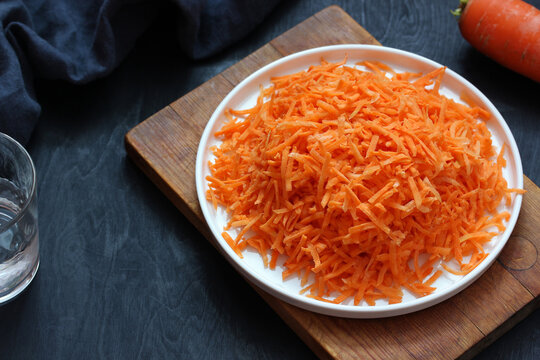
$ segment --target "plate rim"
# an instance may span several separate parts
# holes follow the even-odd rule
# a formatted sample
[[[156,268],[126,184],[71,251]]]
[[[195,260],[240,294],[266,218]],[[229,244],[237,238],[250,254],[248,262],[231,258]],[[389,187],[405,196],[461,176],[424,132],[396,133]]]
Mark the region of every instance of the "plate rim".
[[[212,129],[217,120],[222,114],[226,105],[235,95],[255,78],[264,73],[280,65],[302,57],[329,51],[358,50],[373,50],[413,59],[430,66],[439,67],[444,66],[421,55],[394,48],[376,45],[352,44],[342,44],[318,47],[302,51],[285,56],[262,67],[247,77],[234,87],[222,100],[209,119],[202,134],[197,151],[195,176],[198,201],[205,220],[222,253],[228,261],[242,275],[259,287],[270,294],[288,303],[307,310],[327,315],[351,318],[380,318],[401,315],[421,310],[437,304],[457,294],[472,284],[491,266],[506,244],[514,228],[521,209],[523,195],[517,193],[513,200],[514,209],[498,244],[478,266],[454,284],[438,292],[403,303],[368,306],[360,306],[328,303],[310,298],[304,295],[294,294],[287,290],[273,285],[251,273],[244,260],[238,257],[209,222],[210,217],[206,196],[205,181],[203,177],[203,158]],[[452,77],[474,93],[488,109],[501,127],[508,140],[507,146],[515,164],[517,188],[523,189],[523,172],[521,159],[515,139],[507,123],[492,102],[478,89],[466,79],[451,69],[446,67],[446,74]]]

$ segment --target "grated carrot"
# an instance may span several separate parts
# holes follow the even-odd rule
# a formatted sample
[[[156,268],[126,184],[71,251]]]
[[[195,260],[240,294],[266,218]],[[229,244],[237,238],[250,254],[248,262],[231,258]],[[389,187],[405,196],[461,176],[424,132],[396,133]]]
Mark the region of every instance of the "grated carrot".
[[[265,265],[275,269],[279,255],[284,257],[282,278],[297,275],[301,280],[304,294],[315,299],[339,303],[352,298],[355,305],[363,301],[372,306],[379,299],[386,299],[391,304],[401,302],[404,288],[421,297],[434,292],[433,282],[444,272],[434,268],[440,260],[445,271],[461,275],[472,271],[487,256],[482,246],[504,229],[509,216],[507,212],[498,213],[497,208],[501,201],[511,201],[511,193],[522,194],[522,189],[509,189],[502,175],[504,148],[496,155],[486,123],[491,115],[467,99],[468,106],[442,96],[439,91],[445,67],[427,74],[397,73],[384,64],[364,62],[367,70],[322,60],[321,64],[299,73],[273,78],[271,86],[261,91],[256,105],[249,110],[226,110],[227,121],[215,135],[223,142],[212,149],[216,159],[209,163],[212,176],[207,177],[209,187],[207,198],[216,206],[224,206],[231,217],[226,229],[237,226],[240,230],[235,240],[224,231],[223,238],[240,257],[247,246],[259,251]],[[453,269],[447,265],[450,260],[460,268]]]

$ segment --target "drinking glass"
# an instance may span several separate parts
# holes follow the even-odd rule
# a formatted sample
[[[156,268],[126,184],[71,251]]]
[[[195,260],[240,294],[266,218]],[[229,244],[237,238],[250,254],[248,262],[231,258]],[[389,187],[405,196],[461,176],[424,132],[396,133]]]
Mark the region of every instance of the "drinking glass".
[[[31,158],[25,149],[16,141],[7,135],[0,133],[0,305],[14,298],[28,286],[34,277],[39,266],[39,251],[38,228],[36,183],[35,169]]]

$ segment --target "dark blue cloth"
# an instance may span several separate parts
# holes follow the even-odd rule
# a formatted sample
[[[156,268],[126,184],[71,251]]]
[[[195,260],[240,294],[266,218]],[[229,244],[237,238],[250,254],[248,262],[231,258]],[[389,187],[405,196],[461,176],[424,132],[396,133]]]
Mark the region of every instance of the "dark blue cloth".
[[[162,8],[174,9],[179,13],[176,18],[179,45],[187,55],[196,60],[211,55],[236,41],[255,27],[279,0],[169,0],[80,0],[0,0],[0,15],[2,30],[0,37],[0,131],[8,134],[25,144],[28,140],[38,120],[41,108],[36,99],[33,84],[35,78],[58,79],[80,84],[108,75],[127,54],[137,39],[153,21]]]

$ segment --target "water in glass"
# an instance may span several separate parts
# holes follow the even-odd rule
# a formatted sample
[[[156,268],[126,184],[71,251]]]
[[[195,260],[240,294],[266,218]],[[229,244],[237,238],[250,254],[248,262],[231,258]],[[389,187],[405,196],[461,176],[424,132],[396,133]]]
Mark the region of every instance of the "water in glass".
[[[38,240],[38,234],[36,201],[33,199],[27,206],[26,212],[21,213],[26,197],[23,191],[17,187],[14,183],[4,178],[0,178],[0,298],[6,292],[11,291],[25,281],[30,281],[33,276],[32,272],[36,270],[34,267],[37,263],[39,249]],[[22,217],[16,221],[12,221],[20,212]]]

